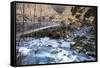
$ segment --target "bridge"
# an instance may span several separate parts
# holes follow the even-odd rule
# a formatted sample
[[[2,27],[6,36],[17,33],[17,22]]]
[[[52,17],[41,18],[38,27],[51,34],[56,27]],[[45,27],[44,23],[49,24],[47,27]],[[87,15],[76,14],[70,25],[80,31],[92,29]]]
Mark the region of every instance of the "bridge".
[[[31,33],[34,32],[45,29],[55,27],[61,27],[61,23],[57,22],[46,22],[44,23],[34,23],[30,25],[31,26],[30,30],[28,27],[30,27],[28,26],[25,27],[24,25],[24,30],[17,33],[16,36],[19,37],[23,35],[26,35]],[[27,30],[27,28],[28,28],[28,29]]]

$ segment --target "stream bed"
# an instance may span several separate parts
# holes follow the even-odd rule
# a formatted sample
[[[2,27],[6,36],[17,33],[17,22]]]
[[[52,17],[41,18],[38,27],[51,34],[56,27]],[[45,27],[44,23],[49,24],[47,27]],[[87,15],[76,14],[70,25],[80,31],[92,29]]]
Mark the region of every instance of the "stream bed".
[[[94,61],[96,60],[95,57],[89,55],[83,52],[80,52],[80,53],[75,50],[71,49],[71,45],[73,45],[77,43],[74,41],[73,40],[74,37],[72,37],[74,34],[70,35],[72,34],[68,35],[70,36],[71,35],[71,37],[68,37],[63,39],[64,38],[60,39],[54,39],[49,37],[33,38],[35,37],[20,38],[21,39],[16,41],[16,46],[17,58],[20,58],[20,60],[16,62],[21,63],[21,65],[34,64],[41,64],[56,63],[60,63],[71,62],[75,62],[90,61]],[[90,29],[88,26],[86,31],[85,27],[86,28],[85,26],[84,29],[82,29],[76,32],[76,31],[72,33],[76,33],[75,37],[77,34],[78,36],[78,34],[83,36],[83,35],[87,36],[85,35],[91,35],[86,33],[90,33],[89,30]],[[82,33],[83,32],[85,33]]]
[[[38,39],[32,38],[28,38],[21,43],[19,44],[23,44],[24,42],[24,46],[18,46],[16,47],[18,51],[20,54],[21,55],[25,57],[20,60],[22,60],[22,64],[41,64],[52,63],[56,63],[69,62],[73,62],[88,61],[92,61],[96,59],[83,53],[78,53],[75,51],[70,49],[70,44],[74,44],[76,42],[69,42],[65,41],[62,39],[59,40],[51,39],[47,37]]]

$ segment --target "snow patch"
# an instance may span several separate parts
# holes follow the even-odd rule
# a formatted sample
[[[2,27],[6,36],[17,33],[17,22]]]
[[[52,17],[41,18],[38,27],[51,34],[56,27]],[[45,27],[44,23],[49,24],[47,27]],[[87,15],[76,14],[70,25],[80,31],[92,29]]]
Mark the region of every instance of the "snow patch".
[[[28,53],[32,50],[24,47],[20,47],[19,49],[19,53],[20,52],[24,55],[28,55]]]
[[[66,47],[70,48],[70,42],[63,42],[61,46],[62,47]]]

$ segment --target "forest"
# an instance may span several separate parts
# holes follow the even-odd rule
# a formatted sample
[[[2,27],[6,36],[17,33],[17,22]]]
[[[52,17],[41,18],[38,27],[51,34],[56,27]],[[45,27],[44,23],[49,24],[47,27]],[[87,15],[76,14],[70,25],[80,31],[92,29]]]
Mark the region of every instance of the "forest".
[[[47,64],[58,63],[77,62],[92,61],[96,61],[96,30],[97,18],[96,16],[97,12],[97,8],[93,6],[78,6],[58,5],[40,4],[19,3],[18,3],[16,5],[16,53],[17,65],[21,65],[38,64]]]

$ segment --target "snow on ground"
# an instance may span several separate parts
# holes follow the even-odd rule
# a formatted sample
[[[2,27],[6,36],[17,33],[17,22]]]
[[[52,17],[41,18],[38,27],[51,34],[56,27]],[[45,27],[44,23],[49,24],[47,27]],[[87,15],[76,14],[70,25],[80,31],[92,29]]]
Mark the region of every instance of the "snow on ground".
[[[20,47],[19,50],[20,53],[21,51],[21,54],[26,55],[28,55],[29,51],[30,51],[32,50],[25,47]]]
[[[26,57],[22,59],[22,64],[41,64],[52,63],[56,63],[69,62],[73,62],[77,61],[75,62],[83,61],[88,60],[86,61],[91,60],[96,60],[92,57],[90,57],[84,54],[81,55],[74,51],[70,50],[70,44],[75,44],[75,42],[72,42],[66,41],[62,39],[57,40],[55,39],[50,39],[49,37],[45,37],[43,38],[38,39],[34,38],[30,38],[32,39],[27,38],[24,40],[23,41],[23,42],[18,45],[20,46],[17,46],[18,52],[21,53],[22,56],[24,56]],[[24,44],[26,45],[23,45]]]
[[[63,42],[61,45],[61,47],[66,47],[70,48],[70,42]]]

